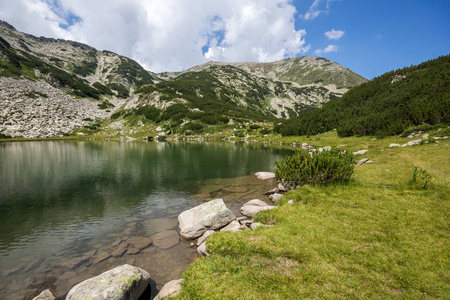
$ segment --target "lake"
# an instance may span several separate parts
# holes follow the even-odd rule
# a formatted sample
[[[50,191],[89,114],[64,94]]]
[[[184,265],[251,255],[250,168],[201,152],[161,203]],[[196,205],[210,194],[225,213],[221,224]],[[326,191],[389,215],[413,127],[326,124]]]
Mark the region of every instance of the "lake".
[[[249,199],[259,198],[269,203],[263,193],[275,186],[275,180],[259,181],[253,174],[259,171],[275,171],[274,161],[282,159],[292,151],[283,148],[262,144],[238,142],[216,143],[199,142],[89,141],[34,141],[0,143],[0,299],[31,299],[44,289],[50,288],[60,297],[64,296],[76,283],[99,274],[116,266],[127,263],[143,268],[151,274],[153,286],[159,288],[168,281],[180,278],[187,265],[197,257],[196,248],[179,237],[177,217],[183,211],[212,199],[223,198],[228,207],[239,217],[239,207]],[[149,246],[149,237],[154,241]]]

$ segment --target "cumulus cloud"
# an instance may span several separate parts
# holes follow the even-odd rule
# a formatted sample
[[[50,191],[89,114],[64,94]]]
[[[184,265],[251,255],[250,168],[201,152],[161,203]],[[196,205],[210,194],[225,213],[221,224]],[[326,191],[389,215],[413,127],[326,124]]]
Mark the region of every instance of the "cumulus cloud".
[[[344,31],[332,29],[331,31],[328,31],[324,33],[326,37],[330,40],[337,40],[341,38],[345,33]]]
[[[326,48],[322,49],[317,49],[315,52],[316,55],[321,55],[331,52],[337,52],[338,50],[338,46],[334,45],[328,45]]]
[[[150,70],[157,72],[183,70],[210,60],[225,61],[251,61],[264,62],[277,60],[306,53],[310,47],[305,44],[306,30],[294,28],[296,11],[290,0],[148,0],[76,0],[0,0],[0,19],[7,21],[20,30],[35,35],[76,40],[93,46],[100,50],[109,50],[133,58]]]
[[[329,13],[332,2],[338,1],[340,0],[315,0],[307,12],[303,15],[301,16],[306,20],[312,20],[319,16],[322,13],[328,14]]]

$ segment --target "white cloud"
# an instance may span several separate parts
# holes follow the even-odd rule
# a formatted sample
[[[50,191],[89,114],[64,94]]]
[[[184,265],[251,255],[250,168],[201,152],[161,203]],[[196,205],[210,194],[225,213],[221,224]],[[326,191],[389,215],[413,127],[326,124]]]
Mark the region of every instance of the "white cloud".
[[[344,31],[332,29],[331,31],[328,31],[324,33],[326,37],[330,40],[337,40],[341,38],[345,33]]]
[[[295,8],[290,0],[147,0],[57,0],[0,0],[0,19],[7,21],[19,30],[35,35],[76,40],[93,46],[100,50],[108,50],[133,58],[150,70],[157,72],[166,71],[179,71],[210,60],[225,61],[272,61],[303,54],[310,48],[305,45],[306,30],[295,29]]]
[[[322,13],[328,14],[329,13],[332,2],[338,1],[340,0],[314,0],[313,4],[311,6],[307,12],[302,16],[305,20],[312,20],[319,16]],[[324,2],[325,3],[325,7],[323,7]]]
[[[328,45],[326,48],[322,49],[317,49],[315,52],[316,55],[320,55],[325,54],[331,52],[337,52],[339,48],[337,47],[339,46],[333,45]]]

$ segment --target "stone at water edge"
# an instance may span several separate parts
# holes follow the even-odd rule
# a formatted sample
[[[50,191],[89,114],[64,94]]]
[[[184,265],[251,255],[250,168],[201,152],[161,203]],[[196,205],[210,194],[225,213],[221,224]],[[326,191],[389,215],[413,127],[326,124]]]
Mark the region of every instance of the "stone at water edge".
[[[278,187],[277,187],[275,188],[274,188],[266,192],[265,195],[270,195],[276,193],[280,192],[279,191]]]
[[[271,195],[270,194],[269,199],[275,203],[277,201],[283,197],[283,194],[276,193]]]
[[[182,288],[183,279],[178,279],[180,280],[172,280],[165,284],[158,294],[154,299],[155,300],[161,300],[168,299],[177,295],[181,292]]]
[[[228,209],[222,199],[219,198],[205,203],[183,212],[178,217],[179,227],[181,236],[186,239],[194,239],[200,237],[207,229],[214,230],[219,229],[227,225],[236,219],[232,211]]]
[[[210,236],[216,232],[213,230],[208,230],[197,240],[197,244],[195,245],[199,246],[206,241],[209,237]]]
[[[39,295],[33,298],[33,300],[57,300],[56,296],[48,289],[42,291]]]
[[[197,252],[199,255],[208,256],[209,256],[209,252],[208,254],[207,249],[206,242],[204,242],[197,248]]]
[[[138,299],[148,287],[150,280],[150,274],[144,270],[127,264],[126,264],[103,273],[97,276],[84,281],[74,286],[67,295],[66,300],[102,299],[115,300]]]
[[[263,180],[272,179],[270,178],[275,178],[275,174],[271,172],[259,172],[255,173],[255,175],[258,179]]]
[[[253,218],[254,217],[255,217],[258,212],[275,208],[275,206],[268,205],[268,204],[258,199],[253,199],[244,204],[241,208],[240,211],[242,215]]]

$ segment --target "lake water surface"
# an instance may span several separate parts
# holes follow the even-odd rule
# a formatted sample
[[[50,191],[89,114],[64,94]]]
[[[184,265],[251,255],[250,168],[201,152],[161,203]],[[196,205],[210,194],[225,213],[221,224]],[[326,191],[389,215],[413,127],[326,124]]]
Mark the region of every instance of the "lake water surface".
[[[275,186],[275,181],[259,181],[252,174],[259,171],[274,171],[274,160],[283,159],[290,151],[285,149],[259,144],[235,143],[202,143],[176,142],[172,143],[95,141],[46,141],[42,142],[16,142],[0,143],[0,299],[31,299],[44,289],[51,288],[61,298],[72,286],[83,280],[125,263],[143,268],[151,274],[153,285],[159,288],[168,281],[180,278],[187,265],[197,257],[196,249],[179,237],[177,216],[183,211],[213,198],[223,198],[230,209],[239,217],[239,208],[245,201],[256,198],[268,201],[263,193]],[[149,237],[153,242],[149,246]]]

